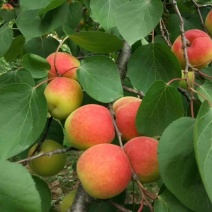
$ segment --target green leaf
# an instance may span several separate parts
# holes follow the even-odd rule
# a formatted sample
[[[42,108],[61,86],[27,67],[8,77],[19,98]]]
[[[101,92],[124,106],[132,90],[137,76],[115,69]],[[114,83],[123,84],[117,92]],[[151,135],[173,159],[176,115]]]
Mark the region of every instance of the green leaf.
[[[137,49],[132,55],[129,61],[128,66],[128,75],[133,86],[139,90],[143,90],[144,94],[155,81],[160,80],[167,82],[174,78],[181,78],[181,68],[179,63],[176,57],[166,45],[157,43],[155,44],[151,44],[142,46]],[[176,81],[171,84],[174,86],[178,86],[179,82]]]
[[[44,38],[38,37],[30,40],[26,43],[25,48],[26,52],[35,54],[45,58],[52,53],[55,52],[59,44],[59,42],[55,39],[51,37]]]
[[[102,32],[94,31],[91,31],[87,32],[81,32],[74,34],[70,35],[70,39],[72,40],[81,47],[92,52],[99,53],[108,53],[116,51],[122,48],[123,42],[117,37],[111,34],[106,33]]]
[[[191,210],[190,210],[183,205],[169,190],[165,189],[158,197],[154,203],[154,212],[191,212]]]
[[[116,12],[121,5],[129,1],[127,0],[112,0],[114,1],[108,0],[101,0],[95,1],[97,0],[91,0],[90,3],[90,5],[92,17],[96,22],[100,23],[101,26],[107,31],[112,28],[116,26],[115,20],[116,18]]]
[[[39,0],[33,1],[23,0],[19,0],[20,8],[22,10],[29,10],[40,9],[44,8],[49,4],[50,4],[52,0]]]
[[[195,152],[196,156],[197,162],[202,179],[203,183],[205,186],[207,192],[212,202],[212,187],[211,183],[212,171],[212,135],[212,106],[207,103],[209,102],[205,101],[201,106],[198,114],[194,129]]]
[[[40,196],[35,186],[35,184],[28,170],[25,168],[20,164],[12,163],[8,161],[0,160],[0,173],[1,171],[0,180],[0,201],[1,211],[4,212],[10,212],[14,211],[29,212],[29,211],[34,212],[41,212],[41,201]]]
[[[69,12],[68,19],[66,25],[70,26],[73,29],[78,26],[82,17],[82,15],[81,8],[79,3],[71,3],[69,6]]]
[[[26,39],[27,40],[29,40],[35,37],[41,36],[54,30],[60,26],[65,22],[69,12],[68,5],[69,4],[65,3],[60,6],[47,12],[43,18],[40,17],[40,9],[21,10],[21,11],[16,20],[16,22],[17,26]]]
[[[148,91],[143,99],[138,111],[136,119],[136,125],[138,130],[141,135],[156,136],[161,135],[165,128],[173,121],[183,116],[184,112],[183,104],[181,96],[177,90],[177,89],[164,83],[163,81],[157,81],[152,84]]]
[[[4,25],[4,26],[0,28],[0,41],[1,45],[0,52],[0,57],[2,57],[9,49],[12,43],[13,39],[13,30],[8,26]]]
[[[139,0],[135,1],[129,1],[126,3],[121,5],[117,11],[116,22],[117,27],[119,31],[126,41],[131,45],[133,44],[140,39],[141,39],[148,35],[156,26],[159,22],[163,12],[163,6],[161,1],[159,0]]]
[[[36,89],[26,84],[10,84],[4,86],[0,88],[0,118],[0,158],[9,158],[18,154],[26,149],[35,142],[38,137],[39,137],[45,126],[47,114],[47,106],[45,98],[42,89],[40,92],[39,88]]]
[[[199,86],[197,90],[199,92],[197,93],[199,98],[201,102],[204,102],[206,100],[210,102],[211,105],[212,103],[212,81],[206,81],[203,85]]]
[[[40,195],[42,208],[42,212],[49,212],[51,205],[51,193],[49,188],[46,182],[40,178],[36,176],[32,176],[33,179],[35,183],[37,189]]]
[[[21,57],[23,53],[25,41],[25,38],[21,35],[18,36],[13,39],[13,40],[11,45],[9,49],[4,55],[5,60],[8,62],[12,61],[18,58],[19,57]]]
[[[85,59],[81,61],[81,65],[77,72],[78,79],[83,88],[88,94],[89,95],[96,100],[104,103],[108,103],[114,101],[114,100],[123,96],[123,92],[119,73],[117,67],[113,61],[107,57],[103,56],[94,56],[86,58]]]
[[[196,162],[194,151],[193,137],[193,133],[195,120],[189,117],[182,117],[172,123],[166,128],[161,137],[159,142],[158,151],[159,165],[161,177],[164,183],[169,190],[187,207],[193,211],[199,212],[200,211],[208,212],[212,211],[212,205],[208,197],[204,187],[202,183],[201,179]]]
[[[23,83],[27,84],[31,86],[34,86],[35,84],[31,74],[30,73],[30,72],[22,68],[23,69],[19,69],[14,71],[9,71],[5,73],[0,76],[0,88],[4,86],[4,85],[16,83]]]
[[[65,1],[66,0],[52,0],[46,7],[39,12],[40,17],[43,18],[46,13],[62,5]]]
[[[29,70],[33,77],[34,78],[43,78],[47,76],[47,74],[51,67],[49,63],[44,58],[34,54],[25,54],[22,60],[22,64],[25,69]]]

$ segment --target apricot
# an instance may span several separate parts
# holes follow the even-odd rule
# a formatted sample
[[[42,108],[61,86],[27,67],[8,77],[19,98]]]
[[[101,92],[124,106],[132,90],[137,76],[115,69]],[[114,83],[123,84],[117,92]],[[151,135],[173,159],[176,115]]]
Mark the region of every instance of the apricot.
[[[122,135],[122,139],[125,141],[127,141],[131,139],[132,138],[139,136],[139,134],[136,127],[136,118],[137,112],[139,108],[141,103],[141,99],[137,98],[131,102],[124,104],[116,109],[115,115],[116,117],[116,123],[119,130]],[[115,105],[114,107],[116,108],[120,102],[117,103],[117,105],[115,101]]]
[[[77,163],[77,170],[78,176],[86,192],[91,196],[100,199],[106,199],[111,198],[119,194],[126,189],[131,179],[132,173],[130,164],[128,158],[122,149],[118,146],[113,144],[98,144],[86,150],[80,157]]]
[[[137,175],[141,183],[148,183],[153,182],[159,179],[160,178],[159,171],[158,154],[157,156],[158,148],[158,142],[157,140],[150,137],[143,136],[139,136],[134,138],[130,140],[124,145],[124,149],[126,154],[128,157],[134,171]]]
[[[187,52],[189,61],[192,66],[198,69],[201,69],[207,66],[212,60],[212,41],[209,35],[206,33],[200,30],[196,29],[192,29],[185,32],[185,36],[188,42],[187,45]],[[172,51],[176,56],[180,64],[182,69],[185,69],[186,63],[186,61],[184,55],[182,40],[181,36],[178,36],[176,40],[174,42],[172,47]]]
[[[7,3],[6,3],[2,5],[1,8],[3,10],[14,10],[14,8],[11,4]]]
[[[65,122],[65,130],[67,138],[72,146],[80,150],[84,150],[94,145],[102,143],[111,143],[115,137],[115,133],[111,115],[109,110],[105,107],[100,105],[94,104],[89,104],[80,107],[73,112],[69,115]]]
[[[205,22],[205,26],[207,30],[211,37],[212,35],[212,10],[210,10],[206,17]]]
[[[134,102],[136,101],[140,101],[142,100],[138,98],[133,96],[124,96],[126,97],[122,97],[114,102],[113,104],[113,108],[114,112],[116,112],[118,108],[128,103]]]
[[[80,61],[75,57],[65,52],[55,52],[51,54],[45,59],[50,63],[51,68],[48,73],[48,78],[53,78],[61,76],[74,79],[77,80],[77,74],[76,72],[80,65]]]
[[[44,93],[44,94],[46,98],[49,112],[54,118],[61,120],[66,119],[69,115],[72,112],[76,109],[81,106],[83,99],[83,92],[81,87],[79,83],[76,81],[72,79],[64,77],[58,77],[54,79],[46,86]]]
[[[29,162],[29,165],[32,171],[36,174],[42,176],[52,176],[58,174],[64,167],[66,163],[66,154],[62,153],[64,154],[55,154],[50,157],[48,156],[43,156],[35,159]],[[58,149],[63,149],[63,146],[56,142],[56,141],[49,139],[47,139],[42,143],[40,151],[35,153],[34,155],[36,155],[40,153],[41,152],[51,152]],[[30,157],[32,155],[35,150],[37,146],[37,144],[36,144],[29,149],[28,157]]]

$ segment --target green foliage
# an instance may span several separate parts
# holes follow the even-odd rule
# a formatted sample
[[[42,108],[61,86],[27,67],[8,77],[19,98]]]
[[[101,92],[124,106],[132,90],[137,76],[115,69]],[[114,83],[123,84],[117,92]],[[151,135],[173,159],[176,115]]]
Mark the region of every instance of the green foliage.
[[[41,212],[41,202],[40,195],[37,189],[34,181],[28,171],[20,164],[11,163],[11,162],[4,160],[0,160],[0,170],[2,170],[2,172],[0,176],[0,188],[1,186],[0,195],[0,200],[1,210],[4,211],[19,211],[26,212],[30,211],[37,212]]]
[[[212,64],[195,72],[195,82],[187,89],[178,88],[181,77],[181,67],[176,56],[171,50],[172,45],[176,38],[180,35],[182,30],[198,29],[206,31],[202,23],[211,9],[211,1],[198,0],[194,6],[194,1],[177,0],[175,5],[172,1],[148,0],[81,0],[77,1],[59,0],[19,0],[17,4],[13,1],[14,9],[0,9],[0,149],[0,211],[19,211],[46,212],[53,210],[51,202],[58,204],[61,197],[57,200],[51,201],[50,190],[43,179],[31,175],[27,168],[16,163],[18,159],[26,159],[29,149],[34,143],[39,142],[47,138],[55,140],[65,147],[69,146],[64,135],[64,121],[54,120],[48,113],[44,90],[49,81],[48,76],[50,65],[46,60],[47,56],[56,51],[68,52],[80,60],[80,64],[77,73],[77,79],[83,90],[83,104],[99,104],[107,107],[116,100],[124,96],[139,96],[142,100],[136,115],[136,127],[139,134],[156,138],[159,142],[158,156],[161,179],[157,183],[158,188],[152,190],[146,185],[148,192],[143,190],[147,198],[150,191],[158,197],[149,201],[156,212],[173,212],[183,211],[206,212],[212,211],[212,187],[211,183],[212,163],[211,147],[212,135]],[[110,200],[93,200],[88,211],[116,211],[113,202],[126,209],[136,211],[144,204],[142,211],[152,211],[138,188],[136,192],[128,187],[128,192],[124,192]],[[54,180],[63,180],[64,174],[71,178],[76,177],[75,170],[67,170]],[[113,142],[119,146],[117,134]],[[77,183],[73,180],[70,184],[75,188]],[[80,152],[72,165],[75,166]],[[68,162],[73,163],[72,157]],[[195,55],[202,55],[198,51]],[[3,1],[0,6],[7,2]]]

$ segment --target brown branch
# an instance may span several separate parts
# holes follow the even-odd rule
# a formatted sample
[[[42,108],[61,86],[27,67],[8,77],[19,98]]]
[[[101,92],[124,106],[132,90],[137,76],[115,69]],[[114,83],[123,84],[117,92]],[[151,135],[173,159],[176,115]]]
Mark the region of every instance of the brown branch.
[[[135,90],[137,89],[130,88],[124,85],[122,86],[124,90],[130,92],[130,93],[138,95],[141,99],[145,96],[143,92],[141,91]]]
[[[183,50],[186,63],[185,70],[184,69],[185,78],[189,77],[188,76],[188,70],[189,68],[193,68],[190,63],[188,57],[187,47],[190,43],[189,42],[186,38],[185,36],[185,32],[184,21],[182,16],[177,5],[177,1],[175,0],[173,0],[173,4],[175,12],[177,13],[178,17],[180,20],[180,28],[182,43],[182,48]]]
[[[112,201],[109,202],[121,212],[132,212],[132,211],[125,208],[123,206],[116,203]]]
[[[68,208],[67,212],[87,212],[88,207],[91,202],[92,202],[93,198],[86,192],[81,184],[80,183],[77,189],[77,192],[74,199],[73,203],[69,209]]]
[[[66,153],[73,150],[77,150],[76,149],[72,147],[68,147],[70,148],[59,149],[49,152],[41,152],[36,155],[33,156],[28,158],[17,161],[17,163],[23,163],[31,161],[37,158],[44,157],[42,156],[47,156],[51,157],[52,155]]]
[[[127,70],[127,64],[129,59],[131,55],[131,46],[125,41],[124,41],[122,50],[120,52],[116,60],[117,67],[118,67],[121,79],[121,81],[125,81],[124,80],[126,76]]]
[[[160,24],[160,28],[161,34],[164,39],[169,47],[173,46],[172,45],[170,39],[169,33],[162,18],[161,17]]]

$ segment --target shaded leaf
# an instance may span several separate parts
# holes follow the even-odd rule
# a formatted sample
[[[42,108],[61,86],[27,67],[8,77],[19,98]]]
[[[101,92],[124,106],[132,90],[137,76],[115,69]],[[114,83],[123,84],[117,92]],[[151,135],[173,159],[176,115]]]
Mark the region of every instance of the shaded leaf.
[[[35,54],[45,58],[52,53],[55,52],[59,44],[59,42],[55,39],[51,37],[44,38],[38,37],[30,40],[26,43],[25,48],[26,52]]]
[[[166,189],[158,196],[158,198],[154,203],[154,211],[157,212],[191,212],[191,210],[190,210],[183,205],[171,192]]]
[[[9,212],[10,211],[16,211],[27,212],[31,211],[36,212],[41,212],[41,201],[40,196],[35,186],[35,184],[28,170],[25,168],[20,164],[12,163],[8,161],[0,160],[0,173],[1,171],[0,180],[0,199],[1,211]]]
[[[2,57],[9,49],[12,43],[13,39],[13,30],[8,26],[4,25],[4,26],[0,28],[0,41],[1,45],[0,52],[0,57]]]
[[[4,86],[5,85],[15,83],[25,83],[31,86],[34,86],[35,84],[31,74],[30,73],[30,72],[22,68],[23,69],[19,69],[14,71],[9,71],[5,73],[0,76],[0,88]]]
[[[121,5],[117,11],[116,21],[116,25],[119,31],[126,41],[131,45],[135,43],[135,42],[148,35],[156,26],[159,22],[163,12],[163,6],[161,1],[159,0],[138,0],[136,1],[129,1],[124,4]]]
[[[176,57],[166,45],[162,44],[156,44],[151,44],[142,46],[137,49],[132,55],[129,61],[128,66],[128,74],[130,79],[133,86],[139,90],[141,90],[145,93],[149,88],[154,81],[161,80],[167,82],[175,78],[181,78],[181,68],[179,63]],[[177,86],[179,82],[176,81],[172,83],[173,86]]]
[[[13,40],[11,45],[9,49],[4,55],[5,60],[8,62],[12,61],[18,58],[19,57],[21,57],[23,53],[25,41],[24,37],[21,35],[18,36],[13,39]]]
[[[0,88],[0,118],[0,158],[9,158],[18,154],[26,149],[35,142],[38,137],[39,137],[45,126],[46,119],[47,115],[47,106],[45,98],[43,92],[43,90],[39,91],[39,88],[36,89],[26,84],[10,84],[4,86]]]
[[[51,67],[49,63],[44,58],[34,54],[25,54],[22,60],[22,64],[25,69],[29,70],[33,77],[34,78],[43,78],[48,75],[47,74]]]
[[[108,53],[116,51],[122,48],[123,42],[117,37],[111,34],[106,33],[102,32],[94,31],[91,31],[87,32],[81,32],[74,34],[70,35],[70,39],[72,40],[81,47],[92,52],[99,53]]]
[[[49,188],[46,182],[40,178],[36,176],[32,176],[33,179],[35,183],[37,189],[40,195],[42,208],[42,212],[49,212],[51,205],[51,193]]]
[[[198,114],[194,129],[195,152],[196,156],[197,162],[201,176],[207,192],[212,202],[212,187],[211,183],[212,173],[212,125],[212,106],[207,103],[209,102],[205,101],[201,106]]]
[[[164,183],[169,190],[187,207],[193,211],[197,212],[202,211],[208,212],[212,210],[212,205],[208,197],[202,182],[197,166],[194,152],[193,135],[195,120],[186,116],[175,121],[168,126],[165,130],[160,139],[158,149],[159,161],[159,165],[161,177]]]
[[[136,125],[138,130],[141,135],[156,136],[161,135],[165,128],[173,121],[183,116],[184,112],[183,104],[182,99],[177,89],[164,83],[163,81],[157,81],[152,84],[142,101],[142,103],[139,108],[136,119]]]
[[[114,100],[123,96],[123,92],[119,73],[117,68],[115,64],[112,60],[107,57],[103,56],[94,56],[86,58],[85,59],[81,61],[81,65],[77,72],[78,78],[79,81],[83,88],[88,94],[89,95],[96,100],[101,102],[108,103],[114,101]]]

